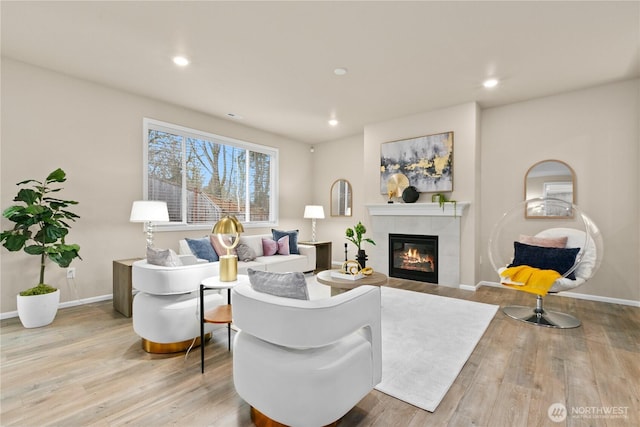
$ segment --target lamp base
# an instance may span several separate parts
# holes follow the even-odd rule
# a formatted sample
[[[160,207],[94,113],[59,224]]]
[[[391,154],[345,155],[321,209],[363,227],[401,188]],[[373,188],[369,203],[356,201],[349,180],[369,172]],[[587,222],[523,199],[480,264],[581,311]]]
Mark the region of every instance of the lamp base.
[[[220,266],[220,282],[232,282],[237,280],[237,255],[224,255],[219,257]]]

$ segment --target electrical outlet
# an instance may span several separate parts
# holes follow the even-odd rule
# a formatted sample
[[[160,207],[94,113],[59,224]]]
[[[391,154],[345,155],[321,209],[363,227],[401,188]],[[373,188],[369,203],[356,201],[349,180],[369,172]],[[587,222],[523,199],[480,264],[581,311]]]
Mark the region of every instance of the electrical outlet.
[[[74,267],[69,267],[67,270],[67,278],[70,279],[74,279],[76,275],[76,268]]]

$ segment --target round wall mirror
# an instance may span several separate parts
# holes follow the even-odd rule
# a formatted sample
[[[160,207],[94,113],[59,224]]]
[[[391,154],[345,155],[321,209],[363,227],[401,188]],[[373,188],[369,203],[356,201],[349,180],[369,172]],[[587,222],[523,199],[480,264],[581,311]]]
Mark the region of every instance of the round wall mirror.
[[[330,206],[331,216],[352,216],[352,191],[351,184],[346,179],[337,179],[332,185],[330,193]]]
[[[537,198],[555,198],[575,204],[575,176],[574,172],[570,166],[564,162],[557,160],[545,160],[537,163],[530,167],[525,176],[525,200]],[[573,212],[565,210],[560,212],[543,202],[528,203],[526,214],[526,218],[573,218]]]

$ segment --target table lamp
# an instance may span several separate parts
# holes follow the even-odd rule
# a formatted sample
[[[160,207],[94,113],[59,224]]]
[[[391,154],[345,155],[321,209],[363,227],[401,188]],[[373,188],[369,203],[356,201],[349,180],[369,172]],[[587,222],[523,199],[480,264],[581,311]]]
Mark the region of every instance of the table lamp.
[[[227,250],[227,254],[219,257],[220,267],[220,282],[229,282],[237,280],[237,257],[235,254],[231,254],[231,250],[235,248],[239,242],[239,236],[244,230],[242,225],[235,216],[230,215],[226,215],[215,224],[211,233],[217,235],[218,240],[223,247]],[[229,244],[224,238],[225,235],[230,235],[234,236],[233,242]]]
[[[312,219],[312,242],[316,242],[316,219],[325,219],[324,213],[323,206],[319,205],[306,205],[304,213],[304,218]]]
[[[170,222],[167,203],[163,201],[156,201],[142,200],[140,201],[134,201],[132,207],[130,215],[130,222],[141,222],[145,224],[146,237],[147,247],[153,247],[153,225],[157,222]]]

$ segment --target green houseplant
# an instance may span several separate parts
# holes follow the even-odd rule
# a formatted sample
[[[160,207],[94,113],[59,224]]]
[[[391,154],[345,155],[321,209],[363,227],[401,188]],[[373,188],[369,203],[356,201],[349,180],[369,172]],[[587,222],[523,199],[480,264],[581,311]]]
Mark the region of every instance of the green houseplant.
[[[79,203],[76,201],[59,199],[51,196],[51,193],[57,193],[63,189],[55,184],[66,182],[66,174],[60,167],[49,174],[44,181],[30,179],[16,183],[20,188],[13,201],[21,203],[9,207],[3,211],[3,216],[15,224],[12,229],[1,231],[0,241],[5,248],[13,252],[23,250],[28,254],[40,257],[39,284],[18,294],[18,313],[24,327],[38,327],[29,326],[35,323],[29,320],[25,323],[25,319],[32,317],[20,311],[26,303],[21,297],[25,297],[30,300],[36,297],[55,293],[57,298],[53,315],[47,324],[52,322],[56,312],[59,299],[59,290],[54,287],[45,284],[45,270],[47,258],[65,269],[76,258],[81,258],[79,254],[80,247],[76,244],[67,244],[65,239],[70,229],[70,221],[74,221],[80,217],[66,208]],[[38,310],[42,310],[41,303],[38,303]]]
[[[365,226],[360,222],[352,228],[347,228],[345,232],[346,239],[353,243],[357,248],[358,250],[356,259],[362,268],[364,268],[366,263],[367,256],[365,252],[361,247],[363,242],[367,242],[375,246],[375,242],[371,239],[362,237],[367,231]]]
[[[454,216],[457,216],[457,201],[455,200],[447,200],[446,196],[442,193],[432,194],[432,202],[437,202],[438,203],[440,208],[445,209],[445,203],[451,203],[453,204]]]

